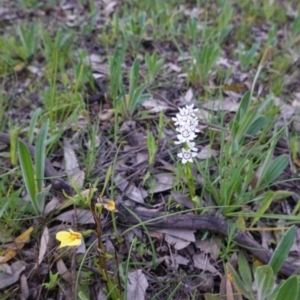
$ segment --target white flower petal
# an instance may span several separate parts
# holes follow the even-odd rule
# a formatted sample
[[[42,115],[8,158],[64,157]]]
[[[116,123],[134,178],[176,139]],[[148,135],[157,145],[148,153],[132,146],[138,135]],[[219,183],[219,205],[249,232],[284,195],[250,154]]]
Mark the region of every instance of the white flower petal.
[[[183,141],[175,141],[174,143],[178,145],[183,143]]]
[[[183,158],[183,153],[179,153],[176,155],[180,158]]]
[[[182,158],[182,163],[184,164],[188,161],[192,163],[193,161],[193,157],[194,157],[198,154],[190,151],[192,150],[188,149],[185,149],[183,148],[181,153],[177,153],[178,157]]]

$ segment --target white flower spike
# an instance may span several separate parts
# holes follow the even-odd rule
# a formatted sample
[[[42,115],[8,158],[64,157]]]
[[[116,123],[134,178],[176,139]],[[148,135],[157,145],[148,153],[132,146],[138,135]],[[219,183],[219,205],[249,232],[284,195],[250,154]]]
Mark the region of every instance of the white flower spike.
[[[195,157],[198,150],[195,146],[195,144],[193,141],[196,137],[196,133],[200,131],[197,129],[198,123],[198,119],[194,113],[199,109],[194,109],[194,105],[185,105],[187,107],[179,108],[179,113],[176,114],[176,117],[172,118],[176,127],[178,141],[175,141],[175,144],[184,144],[184,148],[182,148],[182,152],[177,154],[182,160],[183,165],[188,162],[193,162],[193,157]]]

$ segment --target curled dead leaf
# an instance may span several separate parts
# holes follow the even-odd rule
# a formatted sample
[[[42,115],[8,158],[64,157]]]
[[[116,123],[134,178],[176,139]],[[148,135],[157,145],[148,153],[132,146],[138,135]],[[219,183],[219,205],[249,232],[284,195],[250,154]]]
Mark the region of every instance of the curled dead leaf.
[[[5,248],[4,255],[2,256],[0,256],[0,264],[3,264],[7,262],[12,259],[12,258],[16,256],[17,252],[14,249],[8,248],[6,250]]]

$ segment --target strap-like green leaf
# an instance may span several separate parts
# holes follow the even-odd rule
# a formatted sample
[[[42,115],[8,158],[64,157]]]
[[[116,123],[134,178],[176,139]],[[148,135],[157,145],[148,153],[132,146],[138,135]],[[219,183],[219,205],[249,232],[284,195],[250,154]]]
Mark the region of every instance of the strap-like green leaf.
[[[298,300],[299,298],[299,285],[297,276],[292,276],[285,281],[279,289],[279,290],[276,296],[275,300]]]
[[[274,273],[271,267],[267,265],[259,267],[258,266],[254,275],[254,276],[257,289],[257,295],[259,300],[263,300],[265,299],[271,294],[275,287],[274,274]]]
[[[269,263],[269,266],[271,266],[273,270],[274,274],[275,274],[279,271],[287,256],[294,242],[295,232],[295,226],[292,226],[284,235],[278,246],[277,246]]]
[[[37,189],[39,193],[42,192],[44,179],[44,173],[46,153],[46,141],[48,132],[49,120],[47,120],[43,125],[41,128],[37,137],[35,155],[35,169],[36,173]]]
[[[34,176],[34,167],[31,158],[30,153],[26,145],[21,141],[19,141],[18,144],[19,153],[19,157],[23,178],[25,183],[26,189],[30,197],[31,202],[35,211],[37,215],[39,215],[39,211],[38,206],[36,200],[35,179]]]

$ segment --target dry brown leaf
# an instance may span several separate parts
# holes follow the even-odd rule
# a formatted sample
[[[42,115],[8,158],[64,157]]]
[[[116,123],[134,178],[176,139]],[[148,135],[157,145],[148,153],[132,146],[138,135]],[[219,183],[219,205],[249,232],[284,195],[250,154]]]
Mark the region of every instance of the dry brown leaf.
[[[46,251],[47,251],[50,238],[49,230],[47,226],[45,226],[45,227],[42,234],[40,243],[39,254],[38,261],[38,265],[40,265],[44,258]]]
[[[201,150],[197,155],[197,158],[201,160],[210,159],[208,158],[217,157],[219,154],[219,152],[213,149],[212,150],[210,145],[206,145],[208,146],[204,146]]]
[[[108,75],[109,75],[109,66],[105,63],[103,63],[103,61],[99,55],[95,54],[91,54],[88,58],[87,56],[86,63],[89,65],[91,65],[92,69],[93,72],[97,72],[99,76],[96,77],[100,78],[104,77]]]
[[[29,241],[31,232],[32,232],[34,228],[32,227],[29,228],[19,236],[16,239],[15,237],[14,244],[15,244],[17,249],[22,249],[26,242],[27,243]]]
[[[65,166],[66,172],[70,179],[72,184],[72,181],[74,181],[80,190],[83,186],[85,178],[85,174],[84,171],[80,170],[76,155],[74,150],[72,146],[68,141],[69,140],[64,139],[64,154]]]
[[[177,270],[180,264],[181,265],[185,265],[185,266],[191,261],[186,258],[178,254],[175,254],[171,256],[166,256],[165,255],[164,260],[167,266],[173,268],[171,269]]]
[[[184,97],[184,100],[188,103],[186,104],[190,104],[194,97],[192,88],[189,88]]]
[[[163,192],[172,189],[174,179],[174,175],[169,173],[163,173],[155,175],[155,177],[156,181],[154,189],[151,189],[151,192],[154,193]]]
[[[231,84],[224,84],[223,88],[223,92],[233,92],[237,93],[241,95],[245,93],[248,88],[244,83],[235,83]]]
[[[201,254],[197,254],[193,255],[193,259],[195,267],[202,270],[207,271],[213,274],[218,274],[221,278],[221,275],[217,269],[212,265],[211,264],[208,258],[204,253],[199,253]]]
[[[0,264],[0,271],[8,274],[12,274],[12,270],[10,266],[6,263],[4,264]]]
[[[180,250],[186,248],[191,242],[195,242],[195,238],[194,231],[192,230],[181,230],[175,229],[177,230],[169,229],[162,229],[157,231],[165,233],[165,240],[170,244],[177,250]]]
[[[71,273],[67,268],[62,259],[58,259],[56,263],[57,270],[58,272],[65,281],[71,284],[72,284],[72,277]]]
[[[170,109],[170,106],[166,103],[160,100],[152,98],[145,100],[141,105],[148,110],[148,113],[158,113],[162,111],[164,112]]]
[[[20,279],[21,287],[22,296],[22,300],[26,300],[28,299],[30,295],[27,279],[25,275],[23,274],[22,274]]]
[[[74,210],[67,211],[61,214],[54,219],[59,220],[66,223],[70,223],[73,224],[75,220],[80,224],[94,224],[95,222],[93,218],[92,212],[90,210],[86,210],[77,208],[76,211],[76,215]]]
[[[137,164],[141,164],[148,161],[149,157],[149,155],[148,151],[142,151],[138,153],[137,152],[136,158],[136,162]]]
[[[194,208],[194,204],[189,196],[186,196],[186,195],[173,192],[171,192],[171,194],[174,200],[182,205],[182,206],[192,209]]]
[[[232,288],[231,282],[226,275],[226,300],[235,300],[233,291],[233,286]]]
[[[0,256],[0,264],[4,264],[16,256],[17,252],[13,249],[9,248],[6,248],[4,252],[4,256]]]
[[[16,261],[10,266],[11,268],[12,273],[7,273],[1,274],[0,279],[0,289],[2,289],[11,285],[15,283],[19,280],[20,275],[25,268],[25,263],[21,261]]]
[[[108,16],[112,14],[116,9],[115,8],[118,4],[118,2],[117,1],[113,1],[109,0],[110,1],[103,1],[105,4],[104,11],[106,16]]]
[[[98,115],[100,121],[103,122],[107,121],[112,119],[114,114],[114,110],[112,109],[104,109],[100,110],[100,111]],[[95,141],[96,147],[101,146],[100,145],[100,139],[97,135],[96,137],[96,143]],[[97,145],[98,143],[98,146]]]
[[[44,214],[45,216],[52,212],[59,206],[60,202],[58,198],[56,197],[52,197],[52,199],[47,203],[45,207]]]
[[[130,199],[134,201],[139,203],[144,204],[144,198],[148,195],[146,191],[145,190],[141,188],[139,189],[133,185],[131,185],[126,191],[125,195]],[[119,174],[118,173],[116,177],[115,177],[114,181],[117,186],[122,192],[126,189],[129,182],[125,179]]]
[[[19,72],[23,70],[24,70],[24,69],[26,66],[27,65],[23,62],[20,63],[14,66],[14,68],[13,68],[15,72]]]
[[[220,244],[221,244],[215,236],[213,239],[197,240],[195,244],[200,251],[202,253],[207,254],[205,255],[209,254],[211,259],[213,259],[215,262],[218,259],[220,251]]]
[[[139,269],[128,273],[127,288],[127,299],[136,300],[141,300],[145,299],[145,292],[147,288],[149,285],[146,277],[143,273],[141,269]]]

